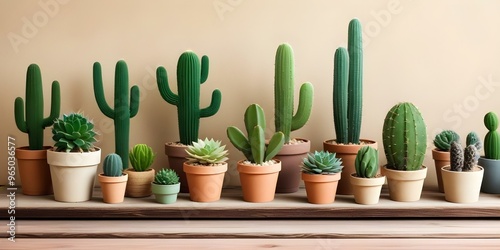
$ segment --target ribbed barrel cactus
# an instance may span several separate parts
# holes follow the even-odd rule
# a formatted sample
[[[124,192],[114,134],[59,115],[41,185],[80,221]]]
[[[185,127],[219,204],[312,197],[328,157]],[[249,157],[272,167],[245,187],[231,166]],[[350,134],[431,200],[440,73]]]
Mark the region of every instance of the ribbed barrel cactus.
[[[486,134],[484,142],[484,149],[486,159],[500,160],[500,134],[497,130],[498,126],[498,117],[494,112],[490,112],[485,115],[484,119],[484,123],[489,132]]]
[[[378,150],[369,146],[363,146],[358,152],[355,159],[355,166],[356,176],[362,178],[371,178],[376,177],[379,167],[379,161]]]
[[[343,167],[342,164],[342,160],[339,158],[337,158],[335,153],[328,152],[324,151],[316,151],[313,153],[309,153],[306,158],[303,159],[302,172],[310,174],[333,174],[340,173]]]
[[[106,176],[113,177],[117,177],[122,176],[123,166],[123,164],[120,156],[114,153],[113,153],[106,156],[103,162],[103,175]]]
[[[129,155],[130,161],[132,166],[134,170],[140,172],[145,171],[150,168],[150,167],[153,163],[156,155],[155,154],[152,149],[152,148],[145,144],[137,144],[130,150]]]
[[[396,170],[406,170],[411,171],[421,169],[424,158],[427,145],[426,134],[426,127],[421,114],[417,108],[411,103],[405,102],[407,103],[400,103],[392,107],[386,117],[383,126],[383,144],[387,161],[387,167]]]
[[[93,142],[97,142],[95,138],[96,134],[94,130],[94,124],[84,116],[78,113],[73,113],[68,115],[63,115],[63,117],[55,120],[52,129],[52,138],[55,142],[55,151],[62,152],[60,151],[71,152],[89,152],[94,150]]]
[[[460,136],[454,131],[450,130],[444,130],[435,136],[435,138],[433,142],[436,148],[441,151],[450,151],[451,143],[455,141],[459,141],[460,140]]]

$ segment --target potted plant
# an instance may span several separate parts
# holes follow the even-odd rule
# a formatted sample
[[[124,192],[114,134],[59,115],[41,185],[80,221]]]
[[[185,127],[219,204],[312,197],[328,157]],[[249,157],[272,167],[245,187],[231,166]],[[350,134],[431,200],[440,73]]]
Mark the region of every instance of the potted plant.
[[[310,150],[311,143],[310,140],[299,138],[290,138],[291,131],[297,130],[305,125],[309,118],[312,110],[313,90],[313,85],[308,82],[304,83],[300,88],[299,104],[297,105],[298,109],[294,115],[294,63],[293,50],[289,44],[281,44],[277,49],[275,61],[275,78],[274,85],[275,107],[275,131],[280,131],[284,133],[285,137],[285,143],[282,149],[278,153],[275,158],[281,161],[281,170],[279,173],[276,189],[276,193],[292,193],[298,191],[300,180],[300,168],[302,160]]]
[[[494,112],[490,112],[485,115],[484,119],[484,123],[486,127],[489,131],[487,133],[484,140],[484,151],[485,155],[479,158],[479,165],[484,168],[484,172],[482,184],[481,189],[482,192],[494,194],[500,194],[500,134],[497,130],[498,126],[498,117]]]
[[[364,146],[358,152],[355,161],[355,173],[350,174],[350,181],[353,190],[355,202],[359,204],[369,205],[378,204],[382,186],[385,182],[385,176],[379,175],[379,161],[378,150],[368,146]]]
[[[29,146],[25,146],[16,148],[15,153],[17,160],[18,168],[22,185],[22,193],[26,195],[48,195],[53,193],[49,166],[47,162],[47,150],[51,147],[43,145],[44,136],[43,135],[45,128],[52,125],[55,119],[59,117],[60,111],[60,87],[57,81],[52,82],[51,110],[49,116],[45,118],[43,116],[44,107],[42,81],[39,65],[32,64],[27,68],[26,83],[26,96],[25,94],[26,106],[22,97],[17,97],[15,100],[14,112],[16,125],[20,131],[28,134],[29,142]]]
[[[104,203],[120,203],[124,201],[124,197],[128,175],[127,173],[123,173],[123,164],[121,158],[118,154],[113,153],[106,156],[103,162],[103,173],[98,174],[98,180],[101,186],[102,195]]]
[[[246,137],[241,130],[233,126],[227,128],[227,135],[232,144],[245,155],[246,160],[242,160],[237,163],[237,168],[240,178],[244,200],[250,202],[271,202],[274,198],[278,174],[281,169],[281,161],[272,158],[283,148],[284,140],[284,134],[281,132],[276,132],[266,145],[265,134],[266,125],[264,112],[260,106],[256,104],[251,104],[246,110],[244,119],[247,135]]]
[[[338,181],[341,179],[342,165],[342,161],[340,158],[336,158],[335,153],[332,153],[323,151],[319,152],[315,151],[314,153],[309,153],[306,158],[303,159],[302,172],[301,176],[305,185],[308,202],[315,204],[329,204],[334,202],[335,198]]]
[[[441,174],[441,168],[447,165],[450,165],[450,151],[451,143],[455,141],[459,141],[460,139],[459,135],[455,131],[449,130],[444,130],[435,136],[433,143],[435,147],[432,151],[432,156],[435,163],[435,167],[438,184],[438,188],[439,192],[444,192]]]
[[[482,167],[477,165],[479,156],[477,148],[473,145],[468,145],[463,151],[459,142],[454,141],[451,145],[450,154],[450,161],[451,165],[445,166],[441,168],[445,195],[445,199],[450,202],[461,203],[469,203],[478,201],[484,171]]]
[[[181,192],[185,193],[189,192],[188,186],[185,173],[182,171],[184,162],[188,156],[186,152],[187,146],[198,140],[200,118],[209,117],[215,115],[220,108],[221,100],[221,92],[217,89],[213,91],[210,105],[205,108],[200,108],[200,85],[204,83],[208,78],[209,66],[209,60],[207,56],[201,57],[201,64],[196,54],[192,51],[186,51],[180,56],[177,66],[177,88],[178,94],[174,94],[169,87],[167,72],[164,67],[158,67],[156,72],[158,88],[161,95],[164,100],[173,105],[177,106],[178,122],[180,141],[176,142],[167,142],[165,145],[165,153],[168,157],[169,167],[179,173],[181,185]]]
[[[123,164],[123,170],[126,170],[129,166],[128,161],[129,163],[129,142],[130,118],[133,118],[138,112],[139,108],[140,92],[138,86],[134,85],[130,90],[130,95],[129,91],[128,68],[125,61],[121,60],[116,63],[115,72],[114,101],[114,109],[111,108],[106,101],[104,91],[102,76],[101,63],[95,62],[93,66],[93,81],[95,98],[99,108],[104,115],[114,120],[115,138],[115,152],[121,157]]]
[[[96,142],[94,127],[93,123],[80,113],[72,113],[55,120],[52,129],[53,136],[52,137],[55,143],[53,148],[47,151],[47,160],[50,167],[51,176],[55,200],[63,202],[83,202],[91,199],[93,191],[97,167],[100,162],[101,152],[100,148],[94,147],[93,143]]]
[[[227,160],[227,150],[225,150],[225,146],[221,146],[221,142],[206,138],[205,140],[198,139],[200,140],[187,147],[186,151],[189,156],[183,166],[183,169],[186,174],[190,193],[190,198],[192,201],[203,202],[209,202],[216,201],[220,199],[225,173],[228,167]]]
[[[390,199],[397,201],[419,201],[421,194],[424,180],[428,169],[422,165],[425,155],[427,145],[426,134],[426,126],[419,110],[411,103],[406,102],[397,104],[391,108],[386,117],[383,126],[383,142],[387,164],[383,168],[383,173],[387,179]]]
[[[134,197],[134,198],[150,196],[152,194],[151,187],[151,183],[154,179],[155,175],[155,170],[150,168],[156,156],[151,147],[145,144],[136,144],[129,153],[129,159],[133,167],[123,171],[129,175],[126,187],[125,195],[128,197]]]
[[[348,46],[347,50],[341,47],[336,50],[334,58],[334,76],[333,99],[333,108],[336,139],[324,141],[323,146],[325,151],[333,152],[342,159],[344,167],[341,180],[339,182],[337,190],[337,194],[353,194],[352,188],[350,184],[350,174],[354,172],[355,168],[354,164],[357,153],[362,146],[370,146],[377,149],[377,144],[374,140],[360,139],[360,133],[362,117],[362,89],[363,59],[362,28],[359,20],[354,19],[349,22],[348,37]]]
[[[151,184],[151,188],[157,202],[163,204],[171,204],[176,202],[178,194],[180,190],[179,176],[177,174],[173,169],[161,169],[155,176],[154,180]]]

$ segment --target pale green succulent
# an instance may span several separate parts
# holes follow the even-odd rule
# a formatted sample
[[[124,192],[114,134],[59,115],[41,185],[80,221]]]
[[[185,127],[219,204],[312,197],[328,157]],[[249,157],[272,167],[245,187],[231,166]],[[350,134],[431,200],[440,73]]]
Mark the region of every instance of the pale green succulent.
[[[198,141],[193,143],[185,150],[189,156],[187,158],[189,163],[197,163],[205,165],[210,164],[215,164],[222,163],[228,160],[227,156],[229,151],[225,150],[225,145],[221,145],[221,141],[215,141],[212,139],[206,139],[204,140],[198,139]]]
[[[179,183],[179,177],[176,172],[172,169],[161,169],[156,173],[154,183],[160,185],[173,185]]]
[[[343,167],[342,165],[342,161],[340,158],[336,158],[336,155],[337,154],[323,151],[316,151],[313,153],[309,153],[307,157],[303,159],[302,171],[306,173],[313,174],[331,174],[340,173]]]

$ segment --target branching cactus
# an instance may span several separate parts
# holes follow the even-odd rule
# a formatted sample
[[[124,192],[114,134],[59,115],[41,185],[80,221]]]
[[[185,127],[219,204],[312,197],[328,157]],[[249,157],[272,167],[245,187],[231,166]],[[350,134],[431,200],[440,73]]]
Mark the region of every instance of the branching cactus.
[[[128,168],[129,156],[128,157],[129,144],[130,118],[133,118],[138,112],[140,95],[138,86],[133,86],[130,90],[130,96],[129,93],[129,88],[128,69],[125,61],[121,60],[116,63],[115,74],[114,99],[114,109],[111,108],[106,101],[104,92],[101,68],[101,66],[97,61],[93,66],[93,81],[95,97],[99,108],[104,115],[114,120],[115,132],[115,150],[122,160],[124,169]]]
[[[485,156],[487,159],[500,160],[500,135],[497,130],[498,126],[498,117],[494,112],[490,112],[485,115],[484,119],[484,123],[486,127],[489,131],[485,136],[484,145]]]
[[[114,153],[113,153],[106,156],[103,162],[103,175],[106,176],[113,177],[117,177],[122,176],[123,166],[123,164],[120,156]]]
[[[270,160],[280,151],[284,143],[284,134],[281,132],[276,132],[272,137],[266,147],[265,133],[266,125],[264,111],[258,104],[251,104],[246,110],[244,120],[247,133],[246,137],[241,130],[233,126],[227,128],[227,135],[232,144],[245,155],[246,159],[252,163],[261,164]]]
[[[450,170],[453,171],[458,171],[458,172],[462,171],[464,164],[464,152],[459,142],[455,141],[451,143],[450,150]]]
[[[378,151],[374,148],[367,146],[363,146],[358,152],[356,156],[355,163],[355,169],[357,177],[364,178],[372,178],[376,176],[379,168],[379,160]]]
[[[285,143],[288,143],[290,139],[290,133],[304,126],[308,120],[310,116],[312,108],[313,92],[313,87],[311,83],[307,82],[301,85],[297,112],[294,114],[294,62],[293,51],[290,45],[286,44],[282,44],[277,49],[275,61],[275,82],[274,86],[275,104],[275,131],[280,131],[284,133],[285,137]]]
[[[433,142],[437,149],[441,151],[450,151],[451,143],[460,140],[460,136],[454,131],[450,130],[444,130],[435,136],[435,138]]]
[[[169,87],[167,72],[164,67],[158,67],[156,72],[158,88],[161,95],[164,100],[173,105],[177,106],[178,119],[180,142],[185,145],[192,145],[193,141],[197,141],[198,137],[200,118],[209,117],[215,115],[219,110],[221,102],[221,92],[217,89],[212,92],[212,99],[210,104],[207,108],[200,109],[200,85],[204,83],[208,78],[209,66],[209,60],[207,56],[203,56],[200,63],[197,55],[191,51],[186,51],[179,58],[177,66],[177,84],[178,94],[174,94]]]
[[[354,19],[349,23],[348,38],[348,48],[338,48],[335,53],[334,60],[334,87],[333,94],[334,120],[336,135],[336,142],[344,144],[352,143],[359,144],[362,115],[362,95],[363,59],[362,28],[359,20]]]
[[[43,116],[44,106],[42,82],[41,72],[39,66],[35,64],[31,64],[27,69],[26,82],[26,93],[25,97],[26,105],[21,97],[17,97],[15,100],[15,107],[14,111],[16,124],[19,130],[28,134],[29,140],[29,150],[43,150],[44,137],[43,132],[45,128],[52,125],[55,119],[59,118],[60,112],[60,86],[57,81],[53,81],[51,91],[51,107],[49,116],[45,118]]]
[[[478,151],[479,150],[482,148],[482,143],[479,137],[476,132],[473,131],[469,133],[466,138],[466,144],[467,146],[472,145],[474,145]]]
[[[412,171],[421,169],[425,155],[427,143],[426,136],[426,127],[421,114],[417,108],[412,103],[400,103],[391,108],[385,119],[383,127],[383,143],[386,157],[388,162],[387,167],[392,169]]]

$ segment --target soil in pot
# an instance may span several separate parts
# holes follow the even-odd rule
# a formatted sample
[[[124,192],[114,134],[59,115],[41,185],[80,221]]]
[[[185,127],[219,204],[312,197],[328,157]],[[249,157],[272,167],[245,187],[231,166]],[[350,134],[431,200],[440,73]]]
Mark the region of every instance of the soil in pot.
[[[311,144],[309,140],[298,138],[290,141],[292,142],[283,146],[283,147],[275,157],[276,159],[280,160],[282,165],[281,170],[279,173],[278,178],[276,189],[276,193],[293,193],[298,191],[300,182],[301,163],[306,156],[310,149]]]
[[[437,178],[438,184],[438,188],[439,192],[444,192],[444,191],[441,172],[441,168],[447,165],[450,165],[450,155],[449,151],[440,151],[436,149],[432,149],[432,156],[435,163],[436,176]]]
[[[212,166],[194,165],[184,162],[183,170],[186,174],[188,184],[190,193],[190,200],[198,202],[211,202],[216,201],[220,199],[224,178],[225,173],[228,167],[227,163]]]
[[[354,195],[355,202],[359,204],[368,205],[373,205],[378,203],[380,196],[382,187],[385,182],[385,176],[379,175],[373,178],[360,178],[356,176],[356,172],[350,175],[350,182],[352,186]]]
[[[180,183],[181,183],[180,190],[181,193],[189,193],[189,188],[186,175],[183,170],[183,165],[188,155],[186,152],[187,146],[181,144],[177,142],[170,142],[165,144],[165,153],[168,158],[169,168],[174,170],[178,174]]]
[[[391,200],[405,202],[416,201],[420,200],[421,195],[423,187],[424,180],[426,176],[427,171],[427,167],[423,166],[420,170],[412,171],[404,171],[389,169],[385,165],[383,168],[383,174],[386,176],[389,189],[389,195]]]
[[[481,185],[483,179],[484,169],[480,166],[475,166],[473,170],[474,171],[464,172],[451,171],[449,165],[441,168],[442,173],[444,187],[445,199],[450,202],[459,203],[468,203],[477,202],[479,198],[480,191]]]
[[[273,160],[276,162],[273,164],[260,166],[258,165],[254,165],[245,161],[239,161],[237,164],[237,169],[239,173],[240,179],[243,195],[243,200],[250,202],[269,202],[274,200],[275,192],[278,176],[278,174],[281,169],[281,162],[278,160]]]
[[[51,148],[50,146],[46,146],[41,150],[30,150],[29,147],[20,147],[15,150],[18,168],[22,186],[22,193],[26,195],[40,196],[43,195],[49,195],[53,193],[49,164],[47,162],[47,150]]]
[[[337,191],[338,182],[341,178],[341,173],[333,174],[312,174],[302,173],[301,175],[305,185],[307,198],[308,202],[315,204],[329,204],[334,202]]]
[[[123,171],[129,175],[128,180],[126,184],[125,196],[130,197],[137,198],[150,196],[152,193],[151,186],[151,182],[154,182],[155,170],[153,169],[149,169],[145,171],[139,172],[135,171],[131,168]]]

